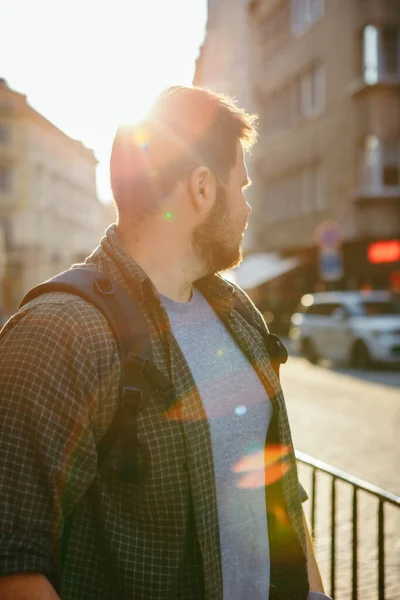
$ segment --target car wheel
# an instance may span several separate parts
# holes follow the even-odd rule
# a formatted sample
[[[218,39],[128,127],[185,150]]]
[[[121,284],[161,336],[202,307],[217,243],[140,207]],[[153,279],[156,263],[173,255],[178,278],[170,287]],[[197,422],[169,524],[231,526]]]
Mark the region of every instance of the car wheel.
[[[364,342],[359,339],[354,345],[352,352],[352,365],[356,368],[362,369],[366,369],[370,365],[371,361],[371,357],[368,348]]]
[[[302,340],[302,353],[303,355],[310,363],[315,364],[319,361],[319,356],[312,341],[311,340],[306,338],[306,339]]]

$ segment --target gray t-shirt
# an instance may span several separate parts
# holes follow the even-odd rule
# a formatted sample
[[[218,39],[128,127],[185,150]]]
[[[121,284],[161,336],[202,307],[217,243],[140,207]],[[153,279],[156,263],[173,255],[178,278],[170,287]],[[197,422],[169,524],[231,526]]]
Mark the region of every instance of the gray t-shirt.
[[[256,600],[268,600],[270,566],[265,494],[265,479],[263,451],[272,411],[270,400],[258,376],[225,327],[200,292],[194,288],[192,300],[187,303],[179,303],[161,296],[169,317],[172,331],[188,363],[202,399],[210,426],[214,462],[220,533],[224,592],[224,600],[242,600],[247,597]]]

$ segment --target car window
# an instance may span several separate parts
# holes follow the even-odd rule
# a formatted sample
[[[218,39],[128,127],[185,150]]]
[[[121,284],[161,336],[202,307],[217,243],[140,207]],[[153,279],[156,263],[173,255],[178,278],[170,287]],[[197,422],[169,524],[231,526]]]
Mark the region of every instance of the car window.
[[[392,301],[363,301],[359,306],[360,310],[360,314],[365,316],[388,315],[400,315],[400,305]]]
[[[320,304],[314,304],[307,309],[307,314],[313,315],[326,316],[330,316],[335,309],[344,307],[339,303],[322,303]]]

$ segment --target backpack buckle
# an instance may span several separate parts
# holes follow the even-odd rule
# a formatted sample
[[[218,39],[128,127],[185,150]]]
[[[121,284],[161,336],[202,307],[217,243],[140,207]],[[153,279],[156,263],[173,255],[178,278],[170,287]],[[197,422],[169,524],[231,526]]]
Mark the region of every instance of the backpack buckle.
[[[113,281],[107,278],[96,278],[94,281],[94,286],[97,292],[101,294],[102,295],[110,295],[114,294],[115,288]]]
[[[141,406],[143,399],[144,394],[144,390],[137,387],[131,386],[123,386],[121,395],[122,401],[122,409],[128,409],[130,413],[132,413],[136,416]]]
[[[268,348],[268,352],[269,350],[271,360],[277,361],[281,364],[286,363],[288,359],[288,352],[286,346],[282,342],[278,336],[274,334],[269,334],[268,343],[269,341]]]
[[[133,353],[129,353],[127,357],[126,362],[131,365],[139,369],[141,373],[147,376],[150,375],[150,360],[146,358],[144,359],[140,358],[134,354]]]

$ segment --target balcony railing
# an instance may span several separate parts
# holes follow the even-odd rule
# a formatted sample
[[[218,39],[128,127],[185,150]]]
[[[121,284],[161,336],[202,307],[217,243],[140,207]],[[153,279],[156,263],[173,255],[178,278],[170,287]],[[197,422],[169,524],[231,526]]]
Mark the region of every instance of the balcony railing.
[[[381,186],[377,187],[365,186],[358,188],[354,193],[354,198],[357,200],[375,200],[395,199],[400,198],[400,185],[395,185],[391,186]]]
[[[360,522],[359,505],[361,495],[367,495],[376,499],[376,520],[375,524],[376,546],[376,561],[372,559],[369,570],[372,575],[375,564],[377,570],[376,577],[377,587],[375,597],[381,600],[387,600],[386,590],[387,570],[385,548],[385,508],[390,505],[400,509],[400,497],[386,491],[313,458],[297,450],[296,455],[299,462],[311,469],[311,490],[310,494],[311,504],[311,531],[315,542],[317,533],[316,526],[318,503],[317,484],[320,478],[328,476],[328,488],[324,500],[323,511],[330,510],[330,546],[329,550],[330,594],[334,599],[337,591],[337,545],[338,541],[337,527],[343,508],[342,504],[338,501],[337,486],[340,481],[351,489],[350,510],[351,534],[349,552],[342,552],[340,558],[341,565],[343,568],[343,554],[350,562],[346,571],[351,573],[351,589],[343,597],[355,600],[365,596],[365,592],[359,596],[359,583],[365,588],[366,582],[360,582],[359,571],[359,536]],[[400,528],[390,532],[397,537],[396,546],[400,537]],[[395,577],[400,577],[398,566],[390,564],[396,571]],[[396,516],[400,516],[400,511],[396,510]],[[371,594],[369,589],[368,598],[372,598]],[[374,580],[371,574],[370,580]],[[389,596],[393,598],[398,596]]]

